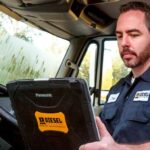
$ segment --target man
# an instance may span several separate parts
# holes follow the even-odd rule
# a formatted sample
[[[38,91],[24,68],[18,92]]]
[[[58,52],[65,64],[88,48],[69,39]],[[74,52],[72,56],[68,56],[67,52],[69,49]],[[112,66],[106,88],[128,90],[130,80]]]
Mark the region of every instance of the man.
[[[100,115],[101,121],[97,116],[96,120],[99,131],[100,132],[101,140],[96,142],[86,144],[81,146],[78,150],[150,150],[150,6],[144,3],[140,2],[130,2],[121,7],[120,14],[117,23],[116,29],[116,33],[120,55],[123,61],[126,66],[132,69],[132,72],[126,77],[122,79],[113,87],[111,89],[108,95],[106,103],[102,112]]]

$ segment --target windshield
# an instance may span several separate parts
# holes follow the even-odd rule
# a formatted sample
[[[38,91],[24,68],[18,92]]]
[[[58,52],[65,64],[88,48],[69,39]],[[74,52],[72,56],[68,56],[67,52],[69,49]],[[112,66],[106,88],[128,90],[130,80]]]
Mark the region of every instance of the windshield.
[[[55,77],[56,74],[63,58],[67,50],[69,45],[69,41],[62,39],[36,28],[24,22],[19,22],[2,13],[0,13],[0,73],[0,82],[1,84],[5,84],[9,81],[17,79],[41,78],[54,77]]]

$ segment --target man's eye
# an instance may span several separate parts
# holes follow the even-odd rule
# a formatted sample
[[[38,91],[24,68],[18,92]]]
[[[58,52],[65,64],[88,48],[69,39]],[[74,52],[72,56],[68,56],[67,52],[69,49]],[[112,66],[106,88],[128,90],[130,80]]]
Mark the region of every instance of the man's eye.
[[[117,39],[121,39],[122,37],[122,35],[116,35]]]
[[[132,34],[129,36],[134,37],[138,37],[140,35],[138,34]]]

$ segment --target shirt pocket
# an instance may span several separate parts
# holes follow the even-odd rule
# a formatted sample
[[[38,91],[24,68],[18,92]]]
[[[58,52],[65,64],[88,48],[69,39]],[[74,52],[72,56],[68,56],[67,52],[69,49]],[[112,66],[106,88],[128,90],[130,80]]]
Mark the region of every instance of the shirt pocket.
[[[104,109],[103,114],[105,120],[110,120],[114,119],[117,113],[117,107],[114,105],[109,104],[107,105],[106,105]]]
[[[148,107],[141,104],[139,104],[139,105],[131,107],[130,108],[125,114],[126,115],[121,116],[125,119],[123,120],[126,120],[140,123],[146,123],[150,121],[150,106],[148,109]]]

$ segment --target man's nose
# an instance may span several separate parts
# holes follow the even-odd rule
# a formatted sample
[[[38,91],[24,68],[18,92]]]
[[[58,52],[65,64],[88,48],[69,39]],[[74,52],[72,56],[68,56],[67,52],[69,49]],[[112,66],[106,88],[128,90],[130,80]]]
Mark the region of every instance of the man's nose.
[[[122,37],[121,44],[122,47],[129,46],[130,42],[129,41],[129,37],[126,35],[125,35]]]

